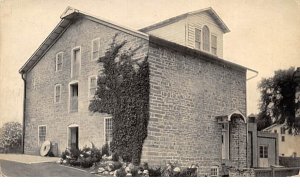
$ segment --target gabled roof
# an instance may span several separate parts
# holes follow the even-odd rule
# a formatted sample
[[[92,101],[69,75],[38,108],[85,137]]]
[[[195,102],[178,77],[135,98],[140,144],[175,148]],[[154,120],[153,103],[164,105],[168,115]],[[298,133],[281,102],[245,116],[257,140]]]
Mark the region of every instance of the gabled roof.
[[[225,33],[230,32],[229,28],[227,27],[223,21],[214,10],[210,7],[208,8],[202,9],[195,11],[194,11],[179,15],[155,24],[149,26],[141,29],[138,31],[146,32],[168,25],[181,20],[185,18],[187,18],[187,16],[204,13],[205,12],[209,13],[219,26],[222,30]]]
[[[62,19],[61,20],[54,29],[43,42],[39,47],[27,61],[24,65],[20,68],[19,73],[24,73],[30,70],[44,55],[51,47],[54,44],[73,22],[72,21],[77,18],[79,17],[83,17],[93,21],[107,26],[116,29],[133,35],[148,40],[149,36],[146,34],[139,31],[134,30],[124,26],[121,26],[105,19],[96,17],[78,10],[71,7],[67,7],[67,8],[60,17]]]

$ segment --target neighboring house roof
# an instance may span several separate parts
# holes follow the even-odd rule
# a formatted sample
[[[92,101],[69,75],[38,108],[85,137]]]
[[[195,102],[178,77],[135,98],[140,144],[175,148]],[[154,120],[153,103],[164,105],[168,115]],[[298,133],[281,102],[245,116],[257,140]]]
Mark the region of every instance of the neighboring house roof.
[[[206,12],[209,13],[219,26],[225,34],[226,33],[231,31],[229,29],[223,21],[214,10],[210,7],[208,8],[202,9],[195,11],[190,12],[173,17],[155,24],[149,26],[144,28],[140,29],[140,31],[145,32],[147,32],[173,23],[181,20],[187,18],[187,16],[204,13]]]
[[[60,17],[62,19],[61,20],[54,29],[43,42],[39,47],[27,61],[20,69],[19,72],[22,73],[26,72],[32,68],[43,56],[60,37],[72,23],[72,19],[79,17],[83,17],[96,22],[121,31],[143,38],[147,40],[148,40],[148,35],[139,31],[134,30],[124,26],[121,26],[110,21],[104,20],[106,19],[98,18],[96,17],[78,10],[71,7],[67,7],[67,8]]]
[[[261,130],[264,131],[271,131],[273,128],[278,127],[280,128],[281,127],[285,126],[285,124],[274,124],[270,126],[265,128],[266,129]]]

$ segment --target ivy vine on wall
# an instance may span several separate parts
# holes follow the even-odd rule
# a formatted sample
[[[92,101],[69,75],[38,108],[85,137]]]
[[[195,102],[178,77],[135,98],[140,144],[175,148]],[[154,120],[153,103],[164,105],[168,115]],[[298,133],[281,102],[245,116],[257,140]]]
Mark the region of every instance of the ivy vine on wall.
[[[103,63],[103,71],[99,74],[97,82],[97,88],[94,99],[91,102],[88,109],[93,112],[107,113],[112,115],[113,123],[113,138],[111,144],[111,148],[112,152],[120,156],[124,161],[131,162],[139,165],[144,141],[147,136],[147,128],[149,117],[149,67],[147,57],[143,59],[134,59],[134,54],[141,48],[131,49],[124,49],[127,42],[126,41],[119,43],[115,42],[118,35],[114,35],[113,41],[103,57],[101,57],[96,63]]]

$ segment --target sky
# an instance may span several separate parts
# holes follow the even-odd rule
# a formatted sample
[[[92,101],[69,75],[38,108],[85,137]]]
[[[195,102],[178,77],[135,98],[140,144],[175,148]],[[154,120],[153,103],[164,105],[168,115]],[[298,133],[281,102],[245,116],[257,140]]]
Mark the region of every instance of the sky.
[[[0,0],[0,126],[4,123],[10,121],[22,122],[23,108],[23,81],[18,71],[22,65],[26,62],[53,29],[60,20],[60,16],[68,5],[80,10],[136,30],[180,14],[205,8],[212,7],[226,24],[232,32],[224,34],[224,52],[223,58],[227,60],[258,71],[259,75],[253,79],[247,81],[247,114],[257,113],[260,95],[257,85],[261,79],[272,76],[275,70],[286,69],[291,66],[300,67],[300,0],[202,0],[154,0],[148,1],[134,0],[23,0]],[[249,72],[248,77],[255,75]]]

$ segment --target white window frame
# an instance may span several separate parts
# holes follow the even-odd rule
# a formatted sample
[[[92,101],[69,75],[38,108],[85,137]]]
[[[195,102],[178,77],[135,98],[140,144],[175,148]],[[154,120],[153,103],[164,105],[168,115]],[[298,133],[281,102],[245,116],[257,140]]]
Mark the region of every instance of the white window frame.
[[[61,101],[62,85],[60,84],[55,84],[54,89],[54,103],[56,103],[60,103]],[[59,86],[60,88],[60,95],[59,93],[60,98],[59,96],[59,101],[57,102],[56,99],[56,93],[57,95],[56,91],[56,87]]]
[[[96,75],[92,75],[88,77],[88,98],[90,99],[94,97],[94,95],[91,95],[90,91],[91,87],[91,78],[96,78],[96,90],[97,88],[97,82],[98,76]]]
[[[99,59],[98,58],[100,57],[100,50],[101,46],[100,41],[101,43],[100,38],[100,37],[93,39],[91,43],[91,61],[95,61]],[[93,58],[94,47],[93,49],[94,46],[93,43],[95,43],[93,42],[97,40],[99,40],[98,52],[98,56],[95,58]]]
[[[210,171],[210,176],[213,177],[218,177],[219,175],[219,167],[217,166],[211,166]],[[216,174],[213,174],[212,171],[215,170],[216,172]]]
[[[269,147],[268,145],[259,145],[259,154],[258,152],[259,158],[264,159],[268,159],[269,157],[269,149],[268,151]],[[263,156],[261,158],[260,151],[261,153],[260,149],[262,146],[263,150],[263,154],[262,152]],[[265,156],[265,151],[267,155],[267,157],[265,157]]]
[[[56,55],[55,71],[57,72],[62,71],[63,61],[64,63],[64,52],[58,52]],[[61,53],[62,54],[61,65],[61,70],[58,70],[58,57]]]
[[[80,76],[81,69],[81,65],[82,61],[81,63],[82,57],[82,55],[81,46],[77,46],[71,49],[71,78],[73,78],[73,71],[74,57],[74,51],[75,51],[79,50],[80,52],[80,56],[79,69],[79,73],[78,73]]]
[[[37,133],[38,131],[38,146],[41,146],[39,145],[43,143],[40,143],[40,131],[39,133],[40,127],[45,127],[46,129],[45,140],[46,142],[47,136],[47,131],[48,133],[47,129],[47,125],[39,125],[38,128]]]
[[[75,80],[71,81],[68,85],[68,89],[69,87],[68,91],[69,89],[68,102],[68,113],[71,113],[70,105],[72,104],[70,104],[71,94],[71,85],[76,84],[77,82],[78,86],[78,99],[79,97],[79,81],[78,80]],[[78,109],[77,114],[79,111],[79,98],[78,101]],[[74,113],[73,111],[72,113]]]
[[[104,120],[104,145],[106,142],[106,121],[107,119],[112,119],[112,117],[105,117]],[[111,121],[112,121],[113,120],[111,120]],[[109,144],[109,143],[108,142],[108,144]]]

